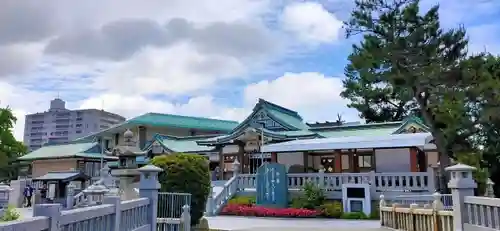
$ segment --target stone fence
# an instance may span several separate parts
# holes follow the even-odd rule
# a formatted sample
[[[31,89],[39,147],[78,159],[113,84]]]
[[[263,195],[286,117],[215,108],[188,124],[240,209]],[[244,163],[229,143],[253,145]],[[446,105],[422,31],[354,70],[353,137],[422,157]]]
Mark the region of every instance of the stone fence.
[[[415,203],[408,205],[399,204],[397,203],[391,204],[386,201],[383,195],[380,196],[380,216],[381,226],[398,230],[407,231],[453,231],[457,230],[462,231],[500,231],[500,199],[487,197],[478,197],[474,196],[474,189],[478,186],[472,177],[473,167],[461,164],[446,168],[451,176],[448,186],[451,190],[451,195],[453,202],[451,211],[447,211],[443,205],[441,196],[438,192],[433,195],[434,199],[430,204],[419,204]]]
[[[141,173],[141,179],[139,185],[139,192],[140,198],[126,201],[121,201],[119,196],[101,196],[104,198],[96,199],[101,202],[97,205],[77,209],[63,210],[62,204],[43,204],[35,205],[32,218],[27,218],[20,220],[0,223],[0,231],[65,231],[69,230],[90,231],[152,231],[157,230],[158,191],[160,187],[157,179],[160,168],[149,165],[138,169]],[[189,216],[182,216],[186,218],[174,230],[186,231],[190,231],[190,225],[185,225],[181,228],[185,223],[189,224],[190,220]],[[185,210],[189,212],[189,208]]]

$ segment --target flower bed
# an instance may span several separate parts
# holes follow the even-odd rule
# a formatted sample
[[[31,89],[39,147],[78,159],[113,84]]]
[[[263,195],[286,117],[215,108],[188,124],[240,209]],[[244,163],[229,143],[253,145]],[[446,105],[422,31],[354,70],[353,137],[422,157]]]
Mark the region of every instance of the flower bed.
[[[304,217],[302,218],[311,217],[317,217],[321,214],[319,211],[307,209],[287,208],[269,208],[258,206],[246,205],[234,204],[230,204],[222,209],[221,215],[227,215],[246,216],[269,217]]]

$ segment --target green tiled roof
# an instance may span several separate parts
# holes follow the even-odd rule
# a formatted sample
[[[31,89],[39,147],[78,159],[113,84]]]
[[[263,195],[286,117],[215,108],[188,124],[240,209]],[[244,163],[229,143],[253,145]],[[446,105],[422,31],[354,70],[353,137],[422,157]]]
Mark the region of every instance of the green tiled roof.
[[[148,113],[143,115],[136,117],[126,121],[125,124],[148,125],[152,126],[171,127],[175,127],[192,129],[207,130],[211,130],[230,131],[238,125],[238,121],[222,120],[199,117],[185,116],[168,114],[152,113]]]
[[[271,109],[267,112],[271,114],[271,116],[286,124],[298,129],[309,129],[309,128],[302,120],[302,118],[290,115],[277,110],[275,110]]]
[[[206,139],[208,136],[179,137],[162,135],[158,134],[154,137],[163,147],[174,152],[188,153],[189,152],[198,152],[209,151],[213,150],[213,147],[198,145],[196,141]]]
[[[18,160],[28,160],[43,159],[66,158],[76,157],[89,158],[101,158],[102,155],[98,152],[99,148],[98,144],[94,142],[82,143],[84,142],[78,142],[76,143],[65,144],[44,146],[36,150],[18,158]],[[105,159],[115,159],[114,157],[104,156]]]

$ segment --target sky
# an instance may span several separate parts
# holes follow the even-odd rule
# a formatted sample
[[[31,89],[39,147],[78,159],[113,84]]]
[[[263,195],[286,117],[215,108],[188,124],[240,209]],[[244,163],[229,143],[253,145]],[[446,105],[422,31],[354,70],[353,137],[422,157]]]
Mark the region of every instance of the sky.
[[[58,96],[67,102],[66,106],[71,109],[98,108],[120,114],[128,118],[148,112],[169,113],[243,121],[259,98],[267,100],[299,112],[306,122],[335,120],[340,113],[345,121],[359,121],[357,112],[346,107],[347,101],[341,98],[343,71],[354,40],[345,38],[342,21],[348,19],[353,0],[325,0],[321,1],[285,0],[97,0],[77,1],[55,0],[1,0],[0,5],[0,107],[10,106],[18,118],[14,131],[16,138],[22,140],[25,114],[47,111],[50,100]],[[500,1],[491,0],[456,0],[422,0],[423,8],[439,3],[443,26],[450,28],[462,25],[467,27],[471,50],[500,53]]]

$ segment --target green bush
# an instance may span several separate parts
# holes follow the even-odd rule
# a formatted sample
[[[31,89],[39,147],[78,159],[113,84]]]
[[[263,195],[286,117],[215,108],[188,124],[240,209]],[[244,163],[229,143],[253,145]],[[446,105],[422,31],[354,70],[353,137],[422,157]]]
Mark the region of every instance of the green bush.
[[[174,192],[191,193],[191,221],[192,225],[196,225],[205,212],[206,201],[211,189],[211,183],[208,163],[205,157],[194,154],[173,154],[169,155],[156,156],[150,163],[165,170],[159,174],[159,179],[162,192]]]
[[[342,216],[343,212],[343,210],[342,203],[338,201],[333,201],[335,202],[328,202],[324,204],[319,207],[323,216],[331,218],[339,218]]]
[[[252,205],[256,204],[256,197],[252,196],[236,196],[228,201],[228,204],[246,205]]]
[[[320,188],[315,184],[311,182],[306,182],[303,187],[301,191],[304,193],[300,196],[292,199],[291,201],[291,205],[289,205],[293,208],[297,208],[316,209],[321,206],[325,202],[326,198],[322,189]]]
[[[16,220],[20,218],[20,214],[16,211],[15,207],[11,206],[8,206],[8,207],[4,212],[3,216],[0,219],[0,221],[6,222],[8,221],[12,221]]]
[[[368,219],[368,216],[362,212],[349,212],[347,213],[343,213],[341,216],[342,219],[353,219],[357,220]]]

